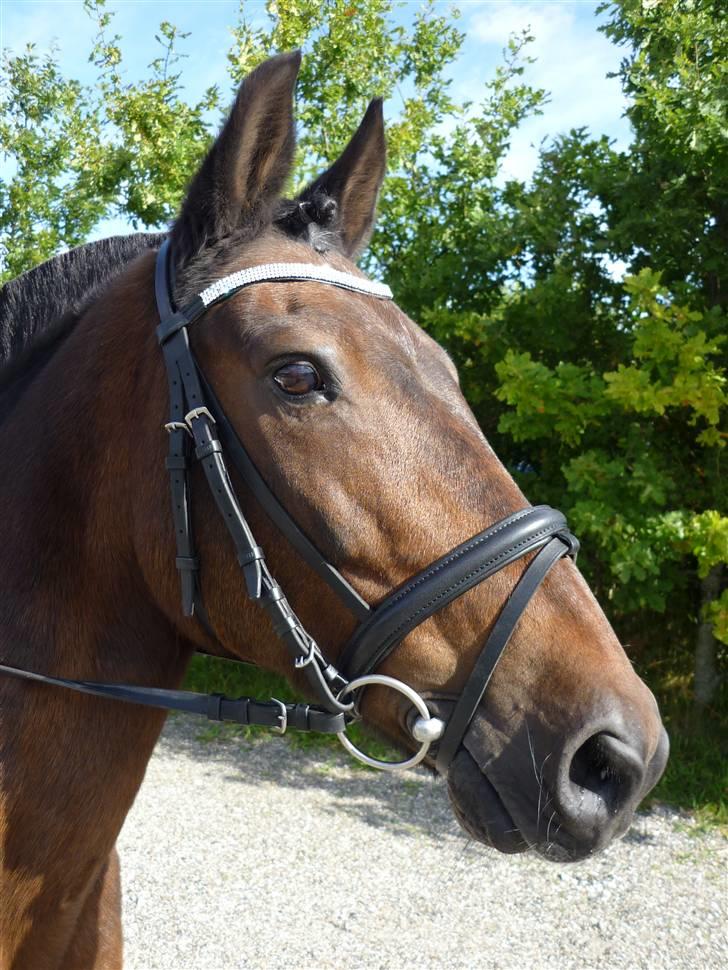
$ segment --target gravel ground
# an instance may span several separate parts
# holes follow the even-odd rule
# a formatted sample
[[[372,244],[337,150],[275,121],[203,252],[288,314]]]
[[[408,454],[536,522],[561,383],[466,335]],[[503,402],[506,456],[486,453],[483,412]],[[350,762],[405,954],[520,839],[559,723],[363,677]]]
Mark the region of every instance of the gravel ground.
[[[120,839],[127,970],[224,970],[296,968],[496,968],[526,970],[709,968],[728,967],[727,841],[716,832],[701,835],[688,817],[664,809],[641,815],[623,841],[598,858],[570,867],[553,866],[529,856],[506,857],[468,841],[452,817],[444,786],[422,771],[396,776],[355,769],[342,753],[296,750],[278,739],[199,741],[200,722],[177,717],[169,722]]]

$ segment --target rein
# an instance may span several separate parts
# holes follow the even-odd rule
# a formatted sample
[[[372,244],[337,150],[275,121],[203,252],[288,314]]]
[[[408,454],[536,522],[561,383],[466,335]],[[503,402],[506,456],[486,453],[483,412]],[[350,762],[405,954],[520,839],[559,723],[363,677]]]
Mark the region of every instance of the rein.
[[[182,309],[176,310],[171,299],[169,239],[164,241],[156,259],[155,290],[160,322],[156,332],[164,358],[169,387],[170,418],[165,427],[169,435],[168,468],[184,616],[196,616],[209,635],[216,639],[202,603],[191,518],[189,473],[194,462],[202,465],[210,491],[232,540],[248,596],[266,610],[296,669],[303,670],[319,704],[297,704],[180,691],[64,679],[0,665],[0,673],[41,683],[151,707],[189,712],[217,720],[266,726],[282,734],[287,728],[336,734],[351,755],[371,766],[390,770],[411,767],[424,759],[436,743],[435,768],[445,774],[481,701],[496,666],[532,596],[555,563],[566,555],[575,559],[579,543],[569,531],[564,514],[547,506],[529,507],[504,518],[452,550],[400,586],[375,608],[370,606],[304,534],[265,483],[227,417],[190,348],[188,330],[209,308],[247,287],[272,282],[306,281],[338,287],[376,299],[392,300],[391,290],[383,284],[316,264],[278,263],[260,265],[229,275],[207,287]],[[425,700],[405,682],[375,672],[409,632],[465,592],[529,553],[535,553],[498,616],[447,722],[432,716]],[[277,528],[360,622],[335,667],[303,626],[271,572],[243,514],[227,469],[226,457]],[[413,756],[396,763],[378,761],[358,750],[345,735],[347,725],[359,717],[358,702],[364,688],[376,684],[395,689],[413,705],[407,728],[420,746]]]

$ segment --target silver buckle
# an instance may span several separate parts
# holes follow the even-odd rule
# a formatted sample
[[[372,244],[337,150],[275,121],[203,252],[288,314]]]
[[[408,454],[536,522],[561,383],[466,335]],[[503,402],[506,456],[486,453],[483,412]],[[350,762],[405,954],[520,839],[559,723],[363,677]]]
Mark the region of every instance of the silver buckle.
[[[164,429],[169,433],[179,430],[183,430],[184,431],[192,436],[191,428],[184,422],[172,421],[163,425]]]
[[[278,704],[280,708],[279,720],[280,722],[279,726],[275,726],[271,728],[271,732],[281,735],[285,735],[288,725],[287,708],[285,703],[276,698],[271,697],[271,701]]]
[[[202,406],[191,410],[184,416],[184,421],[190,431],[193,431],[191,424],[193,420],[198,419],[203,416],[207,417],[214,425],[216,423],[215,419],[207,407]]]

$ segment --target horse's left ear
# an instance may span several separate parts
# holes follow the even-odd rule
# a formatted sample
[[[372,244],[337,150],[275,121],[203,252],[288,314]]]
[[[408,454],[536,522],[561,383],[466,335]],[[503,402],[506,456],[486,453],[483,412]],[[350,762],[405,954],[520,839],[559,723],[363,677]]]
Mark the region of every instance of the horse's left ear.
[[[382,99],[378,98],[371,101],[359,127],[337,161],[298,196],[298,201],[304,202],[323,193],[336,201],[338,209],[337,227],[341,240],[341,248],[347,257],[354,258],[364,249],[374,225],[376,204],[386,168],[386,147],[383,118]]]

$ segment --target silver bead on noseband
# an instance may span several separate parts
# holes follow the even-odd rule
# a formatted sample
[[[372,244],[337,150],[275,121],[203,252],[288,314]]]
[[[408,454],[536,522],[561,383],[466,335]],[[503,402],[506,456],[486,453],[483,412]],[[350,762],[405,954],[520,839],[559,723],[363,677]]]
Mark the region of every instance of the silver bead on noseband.
[[[414,739],[422,743],[426,742],[430,744],[440,739],[445,730],[445,722],[437,717],[418,717],[412,725],[411,732]]]

